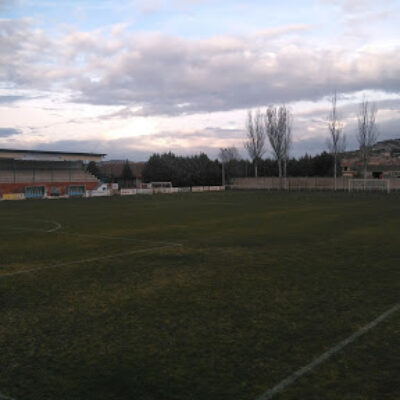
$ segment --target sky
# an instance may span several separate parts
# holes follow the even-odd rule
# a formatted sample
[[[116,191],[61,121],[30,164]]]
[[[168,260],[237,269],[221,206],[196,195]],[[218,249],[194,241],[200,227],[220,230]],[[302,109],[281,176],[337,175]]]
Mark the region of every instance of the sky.
[[[357,114],[360,101],[365,97],[376,104],[379,139],[400,138],[400,0],[306,0],[300,1],[238,0],[87,0],[0,0],[0,148],[52,150],[107,153],[107,159],[146,160],[152,153],[169,151],[185,155],[204,152],[214,159],[221,147],[236,146],[244,158],[245,121],[249,110],[265,109],[269,105],[287,104],[293,114],[293,156],[318,153],[327,149],[327,118],[332,94],[337,90],[339,112],[343,120],[348,149],[356,148]],[[266,157],[273,155],[267,147]]]

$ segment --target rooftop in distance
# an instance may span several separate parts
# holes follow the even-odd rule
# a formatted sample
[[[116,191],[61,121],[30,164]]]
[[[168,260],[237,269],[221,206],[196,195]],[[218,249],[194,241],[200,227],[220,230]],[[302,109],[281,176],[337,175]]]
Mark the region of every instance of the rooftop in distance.
[[[28,160],[47,161],[100,161],[104,158],[105,154],[94,153],[78,152],[49,151],[33,150],[2,149],[0,149],[0,159]]]

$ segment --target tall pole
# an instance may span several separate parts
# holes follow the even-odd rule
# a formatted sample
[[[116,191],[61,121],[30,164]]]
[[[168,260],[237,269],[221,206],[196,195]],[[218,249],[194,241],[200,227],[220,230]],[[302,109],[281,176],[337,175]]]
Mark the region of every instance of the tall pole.
[[[222,160],[222,186],[225,186],[225,170],[224,163]]]
[[[334,189],[336,192],[337,188],[337,156],[335,151],[334,158]]]

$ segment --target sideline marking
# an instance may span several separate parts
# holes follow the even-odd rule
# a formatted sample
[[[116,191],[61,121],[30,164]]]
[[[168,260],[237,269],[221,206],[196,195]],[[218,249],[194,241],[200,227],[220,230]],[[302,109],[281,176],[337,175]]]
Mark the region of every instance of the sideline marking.
[[[327,351],[310,363],[293,373],[271,389],[267,391],[255,399],[258,400],[268,400],[292,384],[298,379],[312,370],[317,366],[327,360],[333,355],[358,338],[366,333],[388,317],[400,309],[400,303],[397,304],[366,325],[362,328]]]
[[[83,259],[67,262],[34,268],[24,270],[16,271],[8,273],[0,274],[0,279],[6,277],[24,274],[27,273],[50,269],[58,268],[66,266],[79,264],[101,260],[122,257],[129,255],[150,251],[163,249],[177,247],[177,246],[167,245],[165,246],[153,247],[145,249],[134,250],[132,251],[114,254],[102,256],[94,257]]]

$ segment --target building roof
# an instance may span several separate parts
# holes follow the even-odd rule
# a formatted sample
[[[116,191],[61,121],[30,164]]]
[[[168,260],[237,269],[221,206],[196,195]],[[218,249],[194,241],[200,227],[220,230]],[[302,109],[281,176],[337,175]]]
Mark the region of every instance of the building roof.
[[[95,153],[77,152],[49,151],[35,150],[4,149],[0,149],[0,158],[4,158],[20,160],[36,160],[63,161],[68,161],[87,160],[100,161],[106,154]]]
[[[57,155],[55,154],[66,155],[71,155],[90,156],[99,156],[103,157],[107,154],[94,153],[84,152],[73,152],[53,151],[33,150],[29,150],[9,149],[1,149],[0,147],[0,152],[5,152],[22,153],[26,153],[47,154],[52,154]]]

